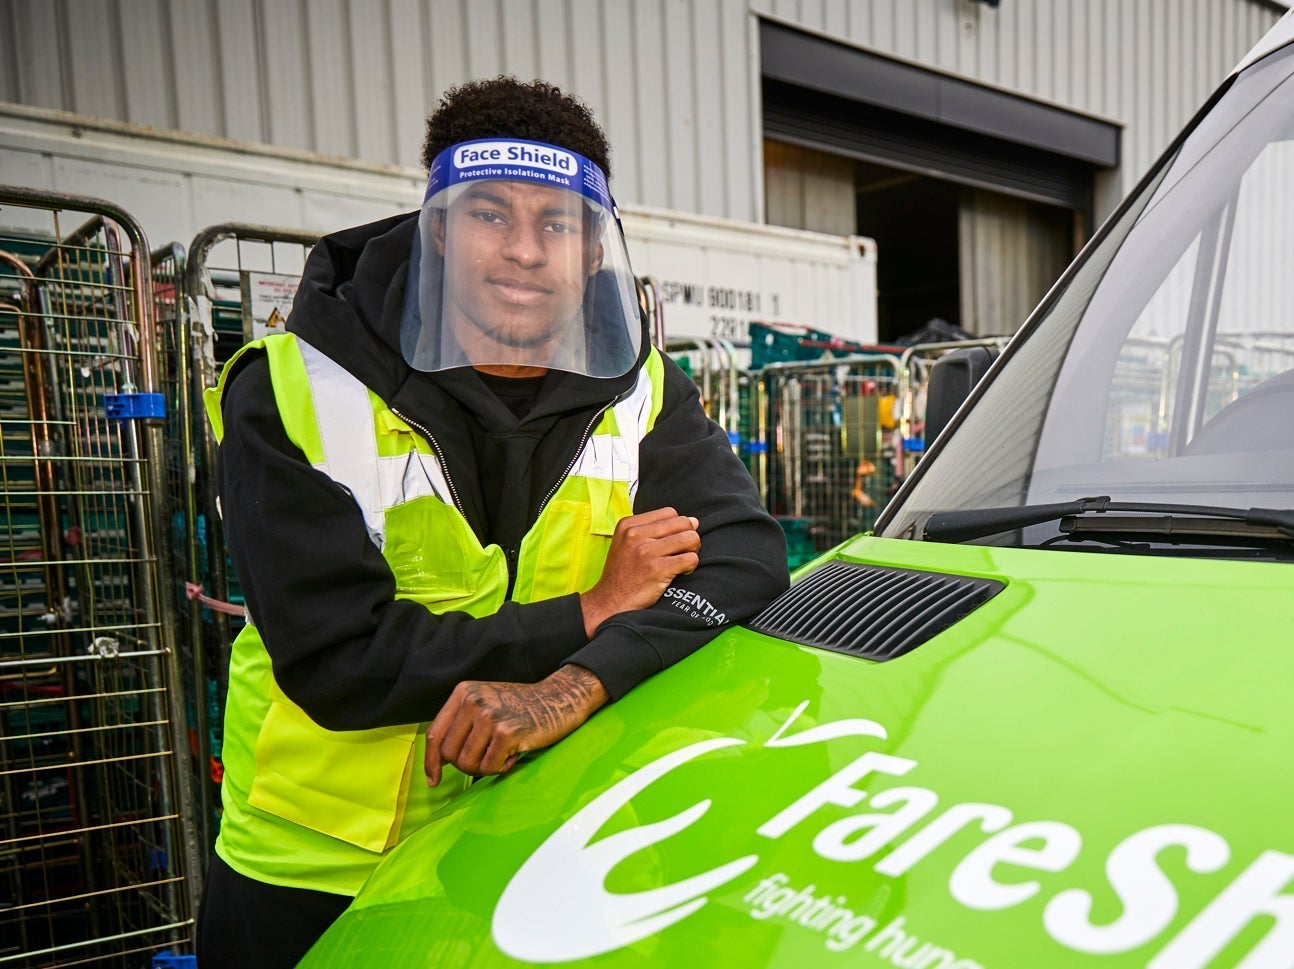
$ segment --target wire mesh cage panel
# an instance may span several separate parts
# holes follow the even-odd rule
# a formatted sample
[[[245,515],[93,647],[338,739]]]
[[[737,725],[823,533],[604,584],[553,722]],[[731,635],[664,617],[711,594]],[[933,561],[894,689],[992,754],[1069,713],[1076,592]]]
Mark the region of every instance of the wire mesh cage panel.
[[[178,357],[176,371],[186,369],[190,418],[183,431],[189,436],[187,477],[173,477],[173,487],[186,489],[182,497],[172,490],[173,528],[184,535],[184,561],[177,560],[187,592],[186,617],[192,645],[195,690],[202,700],[189,711],[195,769],[201,776],[197,792],[202,844],[210,847],[219,821],[223,713],[231,642],[243,626],[243,595],[228,560],[216,499],[215,460],[217,445],[202,407],[202,390],[215,384],[223,365],[249,340],[283,328],[307,256],[318,234],[290,229],[232,223],[208,227],[194,238],[179,276],[182,281],[181,321],[172,344]],[[155,264],[155,275],[166,272],[166,260]],[[175,400],[182,398],[182,387],[175,386]]]
[[[895,440],[900,374],[899,359],[889,355],[857,355],[830,361],[769,364],[758,373],[753,401],[761,460],[754,470],[767,508],[778,518],[787,534],[789,564],[795,568],[859,532],[869,530],[896,486]]]
[[[184,310],[183,288],[186,263],[184,248],[176,242],[153,251],[150,263],[158,366],[158,385],[166,404],[163,447],[164,483],[163,517],[170,551],[170,575],[175,578],[174,595],[179,621],[179,692],[185,703],[176,716],[184,730],[184,743],[180,750],[186,766],[179,773],[181,783],[189,783],[195,811],[193,821],[202,859],[214,838],[213,792],[219,782],[218,750],[219,724],[214,722],[215,708],[203,606],[189,598],[194,589],[187,577],[201,575],[200,563],[204,560],[205,529],[198,496],[199,456],[194,430],[201,413],[195,413],[195,385],[192,354],[193,342]]]
[[[164,532],[159,517],[161,425],[147,250],[136,222],[107,203],[0,187],[0,225],[20,227],[0,232],[0,470],[4,484],[0,574],[0,966],[141,966],[157,949],[183,947],[191,936],[196,848],[185,785],[177,783],[177,681],[176,628]]]
[[[185,272],[185,296],[194,336],[207,343],[195,345],[197,376],[203,387],[213,385],[222,365],[247,341],[283,328],[308,253],[318,238],[318,233],[294,229],[238,223],[214,225],[199,232],[190,244]]]
[[[1215,337],[1209,367],[1201,376],[1198,406],[1179,415],[1181,387],[1188,386],[1181,372],[1184,346],[1182,336],[1130,338],[1124,342],[1113,377],[1103,445],[1103,457],[1129,457],[1162,458],[1187,447],[1226,407],[1267,386],[1267,382],[1294,370],[1294,336],[1280,332],[1233,333],[1219,332]],[[1232,426],[1232,434],[1244,429]]]
[[[1206,401],[1200,416],[1202,422],[1206,422],[1228,405],[1258,388],[1267,380],[1294,370],[1294,334],[1278,331],[1259,332],[1239,334],[1225,332],[1217,334],[1213,357],[1213,367]]]
[[[746,436],[743,432],[743,389],[746,373],[739,368],[739,351],[730,341],[712,338],[693,338],[686,337],[668,340],[665,351],[697,384],[702,406],[708,416],[725,430],[735,450],[741,454]]]

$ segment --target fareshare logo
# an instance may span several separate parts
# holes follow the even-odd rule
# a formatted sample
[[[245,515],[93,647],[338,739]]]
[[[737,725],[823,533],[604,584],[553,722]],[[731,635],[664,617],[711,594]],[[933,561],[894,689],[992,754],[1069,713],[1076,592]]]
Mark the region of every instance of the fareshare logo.
[[[793,830],[810,829],[814,856],[840,865],[841,879],[856,878],[861,864],[883,878],[901,878],[917,866],[949,867],[948,896],[968,910],[987,913],[1024,906],[1039,920],[1037,936],[1014,923],[1015,956],[1027,955],[1035,965],[1046,937],[1063,950],[1097,956],[1130,955],[1148,969],[1294,969],[1294,854],[1264,849],[1240,871],[1221,874],[1232,861],[1231,844],[1215,831],[1185,823],[1160,823],[1133,832],[1111,847],[1101,837],[1088,845],[1081,831],[1059,820],[1019,819],[1003,804],[951,802],[934,790],[911,783],[891,787],[885,779],[920,773],[917,760],[867,750],[802,794],[756,829],[754,835],[776,842]],[[550,836],[513,876],[495,909],[491,932],[499,949],[518,960],[553,963],[591,957],[635,943],[691,916],[706,904],[708,895],[756,866],[759,857],[752,853],[670,885],[636,893],[609,893],[604,882],[616,865],[642,849],[665,841],[697,822],[711,807],[708,798],[670,818],[592,841],[603,824],[634,796],[685,763],[745,741],[719,737],[691,745],[644,766],[602,794]],[[831,885],[798,883],[796,873],[779,872],[760,879],[744,896],[754,919],[773,918],[826,935],[826,948],[843,950],[866,940],[864,948],[896,965],[910,965],[916,940],[903,916],[884,927],[857,924]],[[856,719],[828,722],[788,736],[787,730],[807,708],[799,705],[765,747],[791,747],[850,736],[886,738],[886,730],[875,721]],[[938,965],[925,959],[932,951],[928,943],[914,954],[927,969],[968,969],[982,965],[942,949]],[[1079,856],[1103,851],[1104,884],[1094,885],[1072,868]],[[962,851],[952,854],[944,848],[956,834]],[[1184,903],[1190,907],[1184,920],[1177,917]],[[979,842],[967,849],[966,835]]]
[[[590,845],[591,837],[620,808],[644,788],[681,765],[709,752],[743,743],[738,739],[725,738],[693,744],[645,766],[609,789],[562,825],[523,865],[504,890],[493,916],[492,931],[496,945],[510,957],[535,962],[561,962],[593,956],[627,946],[687,917],[706,903],[706,893],[738,876],[757,863],[757,855],[750,855],[677,883],[641,893],[614,895],[605,890],[605,878],[616,864],[641,849],[671,837],[699,819],[712,804],[708,798],[667,820],[623,831]],[[553,892],[553,885],[561,882],[562,892]]]
[[[613,786],[568,820],[523,864],[506,887],[493,914],[492,935],[499,949],[513,958],[533,962],[561,962],[590,957],[628,946],[686,918],[706,904],[708,893],[735,879],[757,863],[758,855],[750,854],[677,883],[639,893],[613,894],[604,887],[608,874],[620,862],[644,848],[664,841],[698,821],[713,803],[707,798],[668,819],[633,828],[590,843],[603,824],[642,790],[680,766],[714,751],[745,744],[741,739],[721,738],[695,743],[650,763]],[[764,746],[787,747],[853,735],[886,738],[884,727],[870,720],[837,720],[786,738],[785,731],[806,706],[804,702]],[[554,884],[562,884],[562,892],[553,891]]]

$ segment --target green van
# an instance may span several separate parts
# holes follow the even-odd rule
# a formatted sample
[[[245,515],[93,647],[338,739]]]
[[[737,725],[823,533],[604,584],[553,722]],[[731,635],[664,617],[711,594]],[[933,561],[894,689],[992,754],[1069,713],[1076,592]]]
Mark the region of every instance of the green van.
[[[308,967],[680,966],[693,967],[907,967],[911,969],[1294,969],[1294,15],[1286,17],[1230,78],[1094,238],[972,392],[869,534],[852,540],[802,569],[788,592],[764,612],[604,710],[566,741],[468,792],[441,819],[393,852],[302,964]]]

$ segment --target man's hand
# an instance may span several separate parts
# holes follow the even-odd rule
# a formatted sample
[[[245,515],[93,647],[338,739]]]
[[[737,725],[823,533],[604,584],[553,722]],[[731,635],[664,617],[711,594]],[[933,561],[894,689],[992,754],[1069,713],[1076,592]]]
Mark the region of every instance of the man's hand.
[[[608,694],[596,676],[582,667],[567,664],[538,684],[470,681],[459,683],[428,729],[424,766],[428,785],[434,787],[441,781],[443,763],[449,763],[468,775],[502,774],[511,768],[522,753],[548,746],[567,736],[609,700]]]
[[[698,566],[700,542],[697,519],[678,515],[674,509],[668,507],[621,519],[617,524],[602,574],[596,585],[579,598],[587,635],[590,639],[603,621],[621,612],[649,607],[657,601],[676,576],[692,572]]]

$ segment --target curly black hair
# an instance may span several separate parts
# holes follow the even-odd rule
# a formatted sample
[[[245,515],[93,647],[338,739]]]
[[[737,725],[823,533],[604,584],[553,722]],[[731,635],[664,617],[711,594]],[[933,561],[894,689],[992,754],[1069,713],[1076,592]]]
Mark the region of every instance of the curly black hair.
[[[423,167],[429,170],[432,162],[441,151],[461,142],[490,137],[511,137],[544,142],[574,151],[593,160],[610,179],[610,148],[604,133],[585,103],[540,79],[526,84],[514,77],[502,75],[496,78],[471,81],[448,89],[439,100],[436,110],[428,117],[422,155]]]

